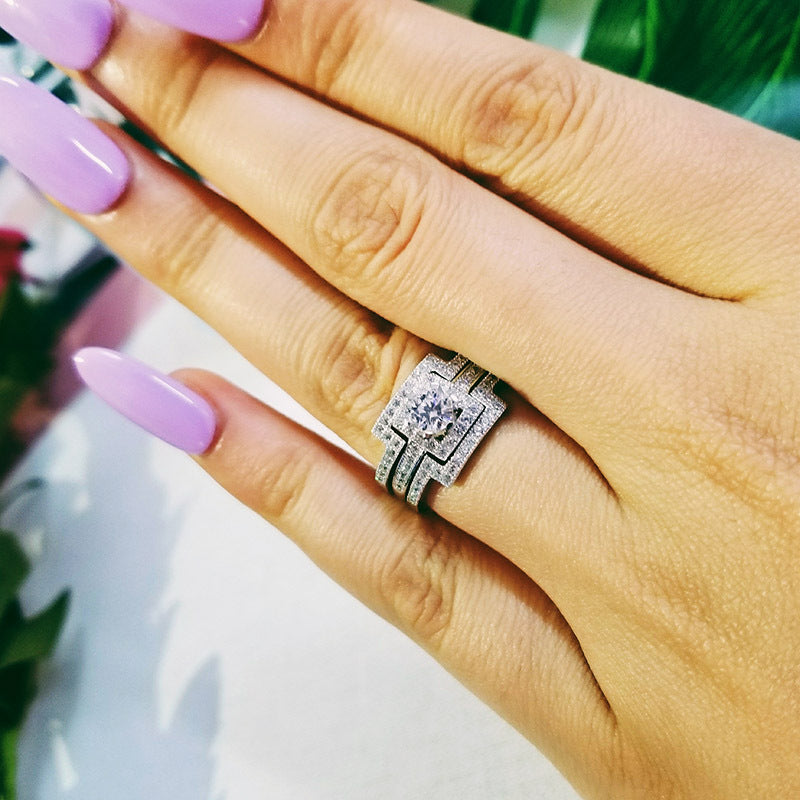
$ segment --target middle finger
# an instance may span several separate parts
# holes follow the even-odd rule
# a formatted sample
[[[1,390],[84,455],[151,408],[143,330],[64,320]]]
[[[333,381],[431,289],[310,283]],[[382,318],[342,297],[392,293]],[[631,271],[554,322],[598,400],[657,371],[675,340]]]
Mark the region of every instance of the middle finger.
[[[617,449],[619,435],[650,423],[646,405],[639,420],[630,399],[651,390],[654,352],[665,348],[677,324],[694,308],[687,295],[619,268],[457,173],[408,141],[341,113],[273,79],[210,42],[182,34],[133,13],[125,13],[112,46],[91,74],[105,92],[331,283],[363,305],[426,340],[465,355],[511,384],[587,451],[603,470],[605,451]]]
[[[127,261],[206,320],[252,362],[370,462],[377,465],[384,447],[369,432],[382,407],[431,346],[382,320],[332,288],[236,208],[112,128],[112,134],[132,163],[135,178],[113,213],[77,217]],[[599,560],[608,558],[608,533],[622,524],[617,502],[585,454],[517,396],[511,395],[509,416],[482,445],[480,458],[470,465],[464,480],[444,491],[430,493],[429,502],[440,515],[473,535],[521,567],[543,587],[550,585],[548,575],[558,575],[560,586],[588,586]],[[588,566],[583,571],[565,551],[574,552],[578,547]]]

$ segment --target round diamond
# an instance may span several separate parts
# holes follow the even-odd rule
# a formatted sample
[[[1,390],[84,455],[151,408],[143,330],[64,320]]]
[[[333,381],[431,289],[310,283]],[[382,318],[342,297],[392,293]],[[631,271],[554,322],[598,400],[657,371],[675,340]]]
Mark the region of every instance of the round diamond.
[[[457,414],[457,408],[451,399],[434,388],[425,392],[409,405],[409,412],[410,420],[424,438],[434,438],[444,435],[455,421]]]

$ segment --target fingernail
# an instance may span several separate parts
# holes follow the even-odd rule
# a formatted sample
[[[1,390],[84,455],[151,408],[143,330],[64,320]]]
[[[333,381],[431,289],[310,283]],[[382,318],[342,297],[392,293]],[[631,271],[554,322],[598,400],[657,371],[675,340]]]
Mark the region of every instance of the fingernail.
[[[31,46],[49,60],[69,68],[82,70],[90,68],[100,56],[108,43],[114,24],[114,14],[112,4],[107,0],[0,0],[0,26],[13,36]]]
[[[0,154],[44,192],[78,213],[99,214],[111,208],[122,195],[130,180],[130,166],[124,154],[114,142],[87,119],[43,89],[22,78],[0,75],[0,109],[3,115],[0,130]]]
[[[86,385],[110,406],[151,434],[188,453],[201,454],[208,450],[215,436],[216,420],[214,410],[202,397],[174,379],[155,370],[143,363],[128,356],[112,350],[91,347],[80,350],[73,358],[78,374]]]
[[[255,34],[264,14],[265,5],[264,0],[183,0],[122,0],[123,4],[174,27],[206,38],[229,42],[244,41]]]

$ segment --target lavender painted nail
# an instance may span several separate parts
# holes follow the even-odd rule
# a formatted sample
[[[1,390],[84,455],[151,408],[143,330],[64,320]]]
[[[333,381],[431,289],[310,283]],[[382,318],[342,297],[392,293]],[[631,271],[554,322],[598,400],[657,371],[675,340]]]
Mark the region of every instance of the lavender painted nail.
[[[163,0],[120,0],[123,4],[174,27],[206,38],[230,42],[242,41],[249,38],[255,34],[263,17],[265,5],[264,0],[172,0],[168,3]]]
[[[3,114],[0,129],[0,154],[44,192],[78,213],[99,214],[111,208],[122,195],[130,180],[130,166],[124,154],[114,142],[89,121],[45,90],[19,77],[0,75],[0,108]]]
[[[68,68],[84,70],[92,66],[106,47],[114,25],[114,10],[109,0],[0,0],[0,26],[12,35],[37,50],[48,59]]]
[[[72,357],[78,373],[86,385],[110,406],[151,434],[188,453],[200,454],[208,450],[214,439],[216,428],[216,418],[211,406],[199,395],[174,379],[155,370],[141,362],[118,352],[102,348],[84,348]]]

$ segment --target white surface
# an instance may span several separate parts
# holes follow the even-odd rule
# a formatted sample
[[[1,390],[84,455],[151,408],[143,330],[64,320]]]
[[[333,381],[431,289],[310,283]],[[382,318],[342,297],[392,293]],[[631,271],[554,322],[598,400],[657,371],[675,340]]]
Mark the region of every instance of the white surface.
[[[65,585],[74,591],[69,623],[26,728],[21,748],[20,800],[253,800],[421,798],[570,800],[577,797],[552,767],[524,740],[411,643],[325,577],[281,535],[219,489],[186,457],[149,437],[85,394],[61,416],[14,477],[45,476],[49,484],[43,493],[19,504],[4,522],[20,531],[37,564],[24,598],[29,609],[39,608]],[[292,403],[190,314],[169,300],[137,333],[127,350],[165,370],[194,365],[215,369],[285,411]]]

